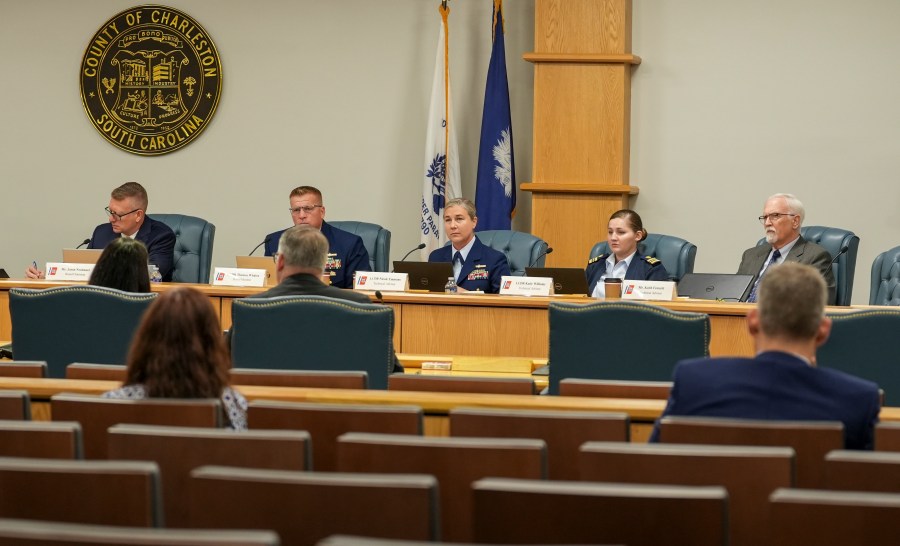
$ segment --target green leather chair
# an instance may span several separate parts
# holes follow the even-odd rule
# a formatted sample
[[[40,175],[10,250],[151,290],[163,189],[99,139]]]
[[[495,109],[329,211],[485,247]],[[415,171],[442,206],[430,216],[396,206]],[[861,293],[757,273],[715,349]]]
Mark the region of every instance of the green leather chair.
[[[371,271],[380,272],[390,272],[390,252],[391,232],[378,224],[354,221],[329,221],[329,225],[354,234],[360,236],[369,256],[369,266]]]
[[[213,224],[201,218],[179,214],[154,214],[150,217],[166,224],[175,232],[176,240],[174,251],[174,269],[172,281],[178,282],[208,284],[210,278],[215,228]]]
[[[509,230],[485,230],[476,232],[476,235],[483,244],[495,250],[503,252],[507,259],[511,274],[515,276],[525,276],[525,267],[544,267],[545,261],[545,253],[549,246],[545,241],[529,233]]]
[[[674,236],[650,233],[644,241],[638,244],[637,254],[641,256],[651,256],[660,260],[669,274],[669,280],[677,282],[687,273],[693,273],[697,249],[697,246],[683,239]],[[595,244],[590,253],[589,259],[610,252],[607,241],[602,241]]]
[[[9,293],[14,357],[19,360],[42,360],[47,362],[47,376],[53,378],[65,378],[67,364],[74,362],[87,362],[103,364],[124,364],[132,338],[145,311],[156,297],[156,293],[143,294],[131,293],[109,288],[89,285],[77,285],[37,290],[12,287]]]
[[[817,366],[837,369],[877,383],[884,392],[884,403],[888,406],[900,406],[900,354],[897,353],[894,338],[900,331],[900,309],[885,308],[844,313],[828,313],[832,320],[832,330],[828,339],[817,351]]]
[[[707,314],[676,312],[655,306],[626,301],[608,302],[585,304],[551,302],[549,308],[549,394],[558,394],[560,380],[570,378],[647,381],[670,381],[676,363],[683,359],[709,356],[710,326]]]
[[[845,247],[849,249],[832,264],[832,269],[836,284],[836,305],[850,306],[858,251],[859,239],[852,231],[837,228],[822,226],[805,226],[800,228],[801,236],[805,239],[823,247],[834,257]],[[766,243],[764,238],[757,241],[757,247]]]
[[[885,305],[896,306],[900,305],[900,245],[879,254],[873,262],[871,270],[871,279],[869,305]]]
[[[233,368],[289,369],[337,371],[363,371],[368,373],[370,389],[387,389],[387,376],[393,368],[393,330],[394,322],[393,309],[384,305],[366,304],[317,296],[284,296],[272,298],[247,298],[234,300],[232,307],[231,347]]]

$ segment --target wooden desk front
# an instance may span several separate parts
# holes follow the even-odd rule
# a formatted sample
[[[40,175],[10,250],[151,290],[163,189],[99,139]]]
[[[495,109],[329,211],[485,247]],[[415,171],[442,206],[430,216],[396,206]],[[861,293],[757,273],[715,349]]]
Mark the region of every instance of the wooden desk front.
[[[395,350],[403,353],[484,356],[514,356],[547,359],[549,330],[547,309],[550,301],[586,303],[594,301],[586,298],[558,297],[530,297],[428,293],[384,293],[384,302],[395,310]],[[746,329],[744,317],[753,304],[719,302],[700,300],[653,302],[670,310],[706,313],[710,316],[711,326],[710,352],[713,356],[732,355],[753,355],[752,342]],[[162,292],[180,286],[192,286],[208,296],[218,312],[224,330],[231,326],[231,306],[232,300],[260,292],[263,288],[244,288],[174,283],[153,284],[153,291]],[[9,289],[13,287],[44,288],[63,285],[58,282],[19,280],[0,280],[0,339],[12,339],[9,311]],[[601,348],[605,340],[598,334],[597,347]],[[641,333],[642,339],[652,339],[652,333]]]

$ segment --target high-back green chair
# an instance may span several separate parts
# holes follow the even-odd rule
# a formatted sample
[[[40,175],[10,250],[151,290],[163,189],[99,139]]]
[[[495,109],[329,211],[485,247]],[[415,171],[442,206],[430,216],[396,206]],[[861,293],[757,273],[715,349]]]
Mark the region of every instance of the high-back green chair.
[[[355,221],[333,221],[328,224],[340,229],[357,235],[361,238],[369,256],[369,266],[371,271],[380,272],[390,272],[390,254],[391,232],[377,224]]]
[[[710,326],[707,314],[678,312],[646,304],[625,301],[582,304],[551,302],[549,309],[549,394],[559,394],[559,381],[566,378],[605,379],[655,381],[670,381],[676,363],[682,359],[709,356]]]
[[[900,331],[900,309],[884,308],[842,313],[828,313],[832,320],[832,329],[829,338],[817,351],[817,366],[837,369],[877,383],[884,392],[884,403],[888,406],[900,406],[900,354],[896,350],[893,339]]]
[[[37,290],[12,287],[9,294],[14,356],[19,360],[41,360],[47,362],[47,376],[53,378],[65,378],[67,364],[74,362],[87,362],[105,364],[124,364],[135,331],[145,311],[156,297],[155,293],[140,294],[91,285],[78,285]]]
[[[550,247],[545,241],[529,233],[509,230],[486,230],[476,232],[476,235],[483,244],[493,249],[505,253],[512,276],[524,276],[526,267],[544,267],[546,251]]]
[[[697,246],[683,239],[674,236],[650,233],[647,238],[638,244],[637,253],[641,256],[651,256],[660,260],[669,274],[669,280],[677,282],[687,273],[693,273],[697,250]],[[593,258],[600,255],[610,253],[607,241],[602,241],[595,244],[590,253],[589,258]]]
[[[869,305],[883,305],[900,306],[900,245],[879,254],[873,262],[871,270],[871,280],[869,300]]]
[[[176,236],[176,241],[174,249],[174,261],[173,282],[180,282],[205,284],[209,282],[215,232],[215,225],[201,218],[179,214],[152,214],[152,218],[168,225],[174,232]]]
[[[366,304],[317,296],[285,296],[272,298],[248,298],[234,300],[232,307],[231,345],[233,366],[239,368],[290,369],[364,371],[368,373],[369,388],[386,389],[388,375],[393,365],[393,309],[384,305]],[[301,346],[294,342],[299,339],[306,340]]]

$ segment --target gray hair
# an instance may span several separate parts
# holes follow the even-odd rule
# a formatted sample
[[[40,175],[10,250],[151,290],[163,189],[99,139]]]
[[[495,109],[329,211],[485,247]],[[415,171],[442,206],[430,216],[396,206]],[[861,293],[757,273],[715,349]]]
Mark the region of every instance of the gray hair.
[[[824,309],[828,295],[826,283],[818,270],[808,265],[791,262],[786,262],[779,265],[770,266],[760,282],[759,291],[758,306],[761,329],[768,336],[800,341],[815,338],[820,324],[824,317]]]
[[[296,267],[324,271],[329,247],[328,241],[319,229],[306,225],[297,225],[284,231],[279,241],[278,253],[284,255],[285,265]]]
[[[778,193],[769,197],[767,201],[774,199],[781,198],[785,200],[791,213],[798,215],[800,219],[800,225],[802,225],[805,218],[805,209],[802,203],[795,195],[787,193]]]
[[[471,200],[464,198],[455,198],[446,202],[444,209],[445,211],[449,208],[453,206],[458,206],[464,208],[469,216],[473,221],[477,216],[476,209],[474,204]]]

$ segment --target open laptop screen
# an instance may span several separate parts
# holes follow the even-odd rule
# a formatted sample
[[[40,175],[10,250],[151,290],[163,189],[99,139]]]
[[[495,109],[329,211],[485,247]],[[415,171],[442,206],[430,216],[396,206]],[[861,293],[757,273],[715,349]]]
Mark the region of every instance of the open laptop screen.
[[[452,262],[425,262],[403,261],[394,261],[394,272],[399,273],[407,273],[409,277],[409,283],[410,289],[417,290],[427,290],[431,292],[443,292],[448,279],[453,276]]]
[[[686,273],[676,287],[678,296],[683,297],[685,296],[696,299],[718,300],[735,302],[744,301],[747,295],[754,275],[699,273]]]
[[[530,277],[549,277],[553,279],[555,294],[574,294],[587,295],[588,287],[584,268],[568,268],[550,267],[546,268],[530,267],[526,267],[526,275]]]

